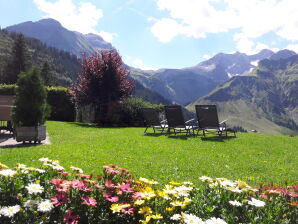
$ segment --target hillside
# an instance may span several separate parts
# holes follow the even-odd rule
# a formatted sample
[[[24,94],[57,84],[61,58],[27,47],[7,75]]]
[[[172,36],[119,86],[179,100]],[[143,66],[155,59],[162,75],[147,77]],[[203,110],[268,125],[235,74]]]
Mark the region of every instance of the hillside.
[[[254,129],[263,133],[298,133],[298,56],[296,55],[287,58],[277,57],[286,51],[277,53],[273,59],[266,59],[259,62],[259,66],[251,73],[245,76],[239,76],[231,78],[230,80],[214,90],[210,93],[186,107],[194,112],[194,105],[199,104],[217,104],[220,115],[222,119],[229,119],[229,124],[233,126],[241,126],[245,129],[250,130]]]
[[[67,52],[50,47],[38,40],[33,38],[25,38],[25,41],[31,56],[31,60],[34,66],[42,67],[45,62],[48,62],[50,69],[55,80],[55,84],[62,86],[67,86],[71,85],[72,81],[75,80],[80,69],[80,65],[79,61],[77,57]],[[2,75],[5,64],[11,55],[11,52],[14,41],[16,38],[16,33],[9,33],[4,30],[0,30],[0,75]]]
[[[36,39],[26,37],[25,40],[28,47],[31,56],[31,60],[34,66],[42,67],[44,62],[48,62],[52,73],[55,78],[54,84],[56,85],[68,87],[75,81],[80,71],[80,66],[79,59],[74,55],[64,51],[52,47],[48,47],[47,45]],[[14,40],[16,37],[16,33],[9,33],[4,30],[0,30],[0,81],[2,76],[5,64],[11,55],[11,50]],[[152,103],[159,104],[170,104],[171,102],[160,95],[151,90],[146,88],[138,82],[136,82],[136,87],[133,93],[133,95],[144,99]]]
[[[68,30],[62,26],[59,22],[53,19],[43,19],[36,22],[30,21],[7,27],[6,26],[6,30],[13,32],[22,33],[26,36],[36,38],[50,46],[66,51],[70,52],[80,57],[84,53],[90,54],[99,49],[108,49],[113,48],[111,44],[104,41],[103,38],[98,35],[92,34],[84,34],[77,32]]]

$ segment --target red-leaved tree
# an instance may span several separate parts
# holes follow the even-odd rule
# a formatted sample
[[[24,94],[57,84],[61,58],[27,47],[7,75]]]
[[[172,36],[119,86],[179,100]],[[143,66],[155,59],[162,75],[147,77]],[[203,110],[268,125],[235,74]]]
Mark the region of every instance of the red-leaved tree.
[[[93,54],[88,57],[84,54],[81,63],[81,72],[75,85],[71,89],[71,94],[76,102],[80,105],[92,105],[100,111],[101,117],[105,114],[109,105],[114,104],[131,95],[132,91],[135,86],[134,81],[128,78],[129,72],[117,51],[113,49],[108,50],[103,50]]]

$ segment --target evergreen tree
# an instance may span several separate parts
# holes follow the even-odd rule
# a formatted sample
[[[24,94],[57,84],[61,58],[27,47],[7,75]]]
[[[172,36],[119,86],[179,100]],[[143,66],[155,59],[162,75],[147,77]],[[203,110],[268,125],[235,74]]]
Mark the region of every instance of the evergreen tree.
[[[5,67],[4,72],[4,82],[9,84],[13,84],[17,82],[18,77],[21,72],[25,72],[29,70],[31,65],[29,52],[26,46],[25,41],[23,34],[18,34],[13,46],[12,51],[12,58],[10,59]]]
[[[47,117],[49,113],[49,108],[47,104],[47,94],[46,89],[43,84],[40,76],[40,72],[38,68],[34,68],[30,71],[25,73],[21,73],[17,83],[18,87],[16,93],[16,98],[15,103],[16,107],[13,110],[13,118],[15,125],[20,126],[35,126],[39,125],[44,124]]]
[[[53,85],[53,76],[49,66],[48,62],[45,62],[43,65],[43,66],[41,70],[41,78],[43,79],[44,85],[49,86]]]

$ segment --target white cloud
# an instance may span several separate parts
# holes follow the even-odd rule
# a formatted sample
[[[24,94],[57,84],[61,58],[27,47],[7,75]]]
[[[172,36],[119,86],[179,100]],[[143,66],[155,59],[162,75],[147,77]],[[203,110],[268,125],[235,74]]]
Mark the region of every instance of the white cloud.
[[[94,33],[98,34],[102,33],[105,35],[104,39],[106,38],[111,41],[115,34],[110,34],[106,32],[102,31],[99,32],[94,28],[98,25],[99,21],[103,16],[103,11],[91,3],[89,2],[81,2],[77,5],[71,0],[58,0],[54,2],[49,1],[45,0],[34,0],[34,3],[37,5],[38,9],[45,13],[45,17],[52,18],[59,21],[66,29],[77,31],[85,34],[88,33]]]
[[[289,45],[284,49],[288,49],[296,52],[297,54],[298,50],[298,44],[291,44]]]
[[[166,18],[167,19],[162,19],[156,22],[151,28],[151,30],[153,33],[161,42],[166,43],[171,41],[176,35],[180,34],[182,30],[182,26],[178,24],[175,20]]]
[[[206,60],[207,60],[211,58],[212,56],[206,54],[201,57]]]
[[[151,67],[144,64],[142,60],[138,58],[137,58],[133,60],[131,65],[134,67],[139,68],[145,70],[153,70],[155,69]]]
[[[278,48],[271,48],[266,44],[258,42],[255,43],[254,41],[248,38],[243,34],[236,34],[234,37],[234,41],[236,41],[236,49],[240,52],[242,52],[251,55],[255,54],[259,52],[264,49],[269,49],[275,52],[279,50]]]
[[[262,36],[267,33],[272,32],[287,40],[298,41],[298,18],[297,14],[298,8],[297,0],[209,0],[156,0],[158,9],[168,11],[169,16],[160,19],[153,24],[151,31],[160,41],[165,42],[164,40],[171,41],[177,35],[183,35],[198,38],[202,38],[211,33],[227,32],[233,30],[239,30],[243,38],[239,39],[237,43],[238,48],[250,51],[259,44],[254,43],[254,39]],[[176,24],[171,26],[165,22],[171,20],[171,24]]]
[[[97,33],[99,35],[106,41],[111,43],[115,36],[116,37],[119,35],[116,33],[111,33],[103,31],[101,31]]]

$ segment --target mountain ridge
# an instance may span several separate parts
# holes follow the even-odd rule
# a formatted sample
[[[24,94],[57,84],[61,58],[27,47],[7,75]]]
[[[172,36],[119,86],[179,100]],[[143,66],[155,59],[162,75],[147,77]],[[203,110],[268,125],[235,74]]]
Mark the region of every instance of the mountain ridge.
[[[46,19],[43,19],[36,22],[29,21],[4,28],[10,32],[23,33],[25,36],[35,38],[40,40],[50,46],[55,47],[59,49],[67,51],[76,55],[80,56],[84,53],[90,54],[99,49],[108,49],[113,48],[111,44],[103,40],[103,38],[98,35],[94,34],[83,34],[75,31],[71,31],[63,27],[60,22],[50,18]]]

